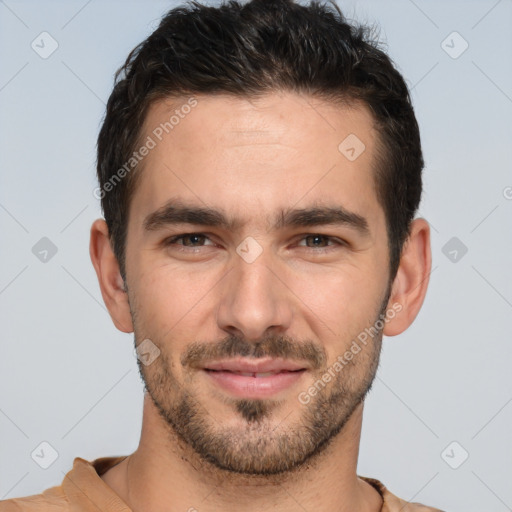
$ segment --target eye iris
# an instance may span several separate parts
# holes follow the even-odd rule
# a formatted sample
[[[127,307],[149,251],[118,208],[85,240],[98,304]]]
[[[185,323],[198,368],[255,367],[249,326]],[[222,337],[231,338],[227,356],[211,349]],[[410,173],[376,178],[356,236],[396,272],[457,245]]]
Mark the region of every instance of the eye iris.
[[[308,237],[307,238],[307,239],[313,241],[313,244],[306,244],[310,247],[317,247],[324,246],[326,245],[321,243],[326,241],[326,239],[324,236],[320,235],[313,235]],[[320,241],[320,245],[316,243]]]
[[[183,238],[183,243],[188,246],[197,244],[204,240],[204,236],[195,234],[191,234],[193,235],[188,235]],[[187,243],[187,241],[191,242],[192,243]]]

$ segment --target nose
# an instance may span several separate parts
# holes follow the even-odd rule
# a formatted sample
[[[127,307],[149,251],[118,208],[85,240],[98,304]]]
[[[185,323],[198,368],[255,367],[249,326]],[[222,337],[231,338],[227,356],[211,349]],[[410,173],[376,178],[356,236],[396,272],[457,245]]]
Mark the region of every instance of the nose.
[[[277,266],[271,264],[271,256],[264,251],[256,260],[249,263],[237,255],[234,259],[234,267],[223,282],[220,301],[217,311],[217,322],[219,327],[229,334],[241,336],[250,341],[257,341],[270,334],[278,335],[283,334],[290,328],[293,315],[293,295],[286,283],[285,276],[276,271]]]

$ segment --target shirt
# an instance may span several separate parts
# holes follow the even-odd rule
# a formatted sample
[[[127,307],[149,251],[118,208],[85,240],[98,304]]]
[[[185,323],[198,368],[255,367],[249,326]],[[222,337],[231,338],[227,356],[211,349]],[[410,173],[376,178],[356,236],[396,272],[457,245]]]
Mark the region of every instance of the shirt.
[[[126,456],[102,457],[91,462],[79,457],[74,458],[73,467],[65,476],[61,485],[52,487],[40,494],[0,501],[0,512],[132,512],[129,507],[99,476],[123,460]],[[379,481],[373,478],[359,477],[374,487],[379,493],[384,501],[380,512],[442,512],[441,510],[429,507],[416,503],[409,503],[395,496]]]

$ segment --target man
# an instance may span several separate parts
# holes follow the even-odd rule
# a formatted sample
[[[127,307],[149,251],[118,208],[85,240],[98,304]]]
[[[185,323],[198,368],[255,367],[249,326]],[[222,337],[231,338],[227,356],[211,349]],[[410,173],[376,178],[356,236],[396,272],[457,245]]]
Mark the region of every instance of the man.
[[[425,219],[414,218],[421,196],[423,162],[418,128],[405,83],[386,56],[362,29],[348,25],[336,6],[300,5],[288,0],[254,0],[243,5],[234,1],[215,8],[194,3],[168,12],[157,30],[131,53],[117,76],[98,141],[98,190],[105,217],[92,225],[90,251],[106,306],[117,329],[135,335],[139,368],[146,387],[140,445],[132,455],[87,461],[78,457],[61,485],[36,496],[3,501],[0,510],[161,511],[281,511],[312,510],[326,512],[438,510],[396,498],[379,480],[356,475],[364,400],[377,372],[383,333],[391,337],[404,331],[414,320],[425,298],[431,265],[429,228]]]

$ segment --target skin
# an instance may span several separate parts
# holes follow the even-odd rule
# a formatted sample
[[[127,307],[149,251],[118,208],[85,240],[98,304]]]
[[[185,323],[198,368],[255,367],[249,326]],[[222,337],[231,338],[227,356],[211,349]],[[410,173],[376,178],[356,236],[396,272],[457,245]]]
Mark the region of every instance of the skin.
[[[382,335],[395,336],[408,328],[418,314],[426,293],[431,266],[429,225],[424,219],[414,219],[396,277],[390,282],[388,245],[384,213],[375,193],[373,177],[377,136],[370,113],[363,105],[340,106],[292,93],[274,93],[250,100],[225,96],[197,96],[198,105],[146,156],[131,203],[126,244],[126,284],[121,277],[103,219],[92,225],[90,251],[105,303],[118,330],[134,333],[137,344],[148,337],[161,352],[152,364],[138,364],[146,387],[139,449],[101,477],[136,512],[154,510],[181,511],[195,508],[202,512],[236,509],[242,512],[267,510],[296,511],[298,507],[325,512],[379,511],[383,502],[375,489],[356,475],[364,398],[373,380],[378,364]],[[193,361],[204,363],[231,354],[252,356],[275,355],[301,362],[309,369],[289,387],[264,400],[242,400],[219,388]],[[170,202],[218,209],[239,223],[231,228],[190,224],[162,224],[150,230],[144,229],[144,220]],[[369,231],[365,236],[351,225],[273,226],[283,209],[307,209],[313,206],[339,206],[366,219]],[[297,397],[319,380],[362,332],[396,304],[401,310],[305,405]],[[153,104],[146,117],[144,138],[188,98],[173,98]],[[352,162],[337,147],[349,134],[355,134],[367,148]],[[249,236],[258,243],[262,253],[250,264],[237,253],[237,248]],[[170,242],[171,237],[191,233],[205,235]]]

